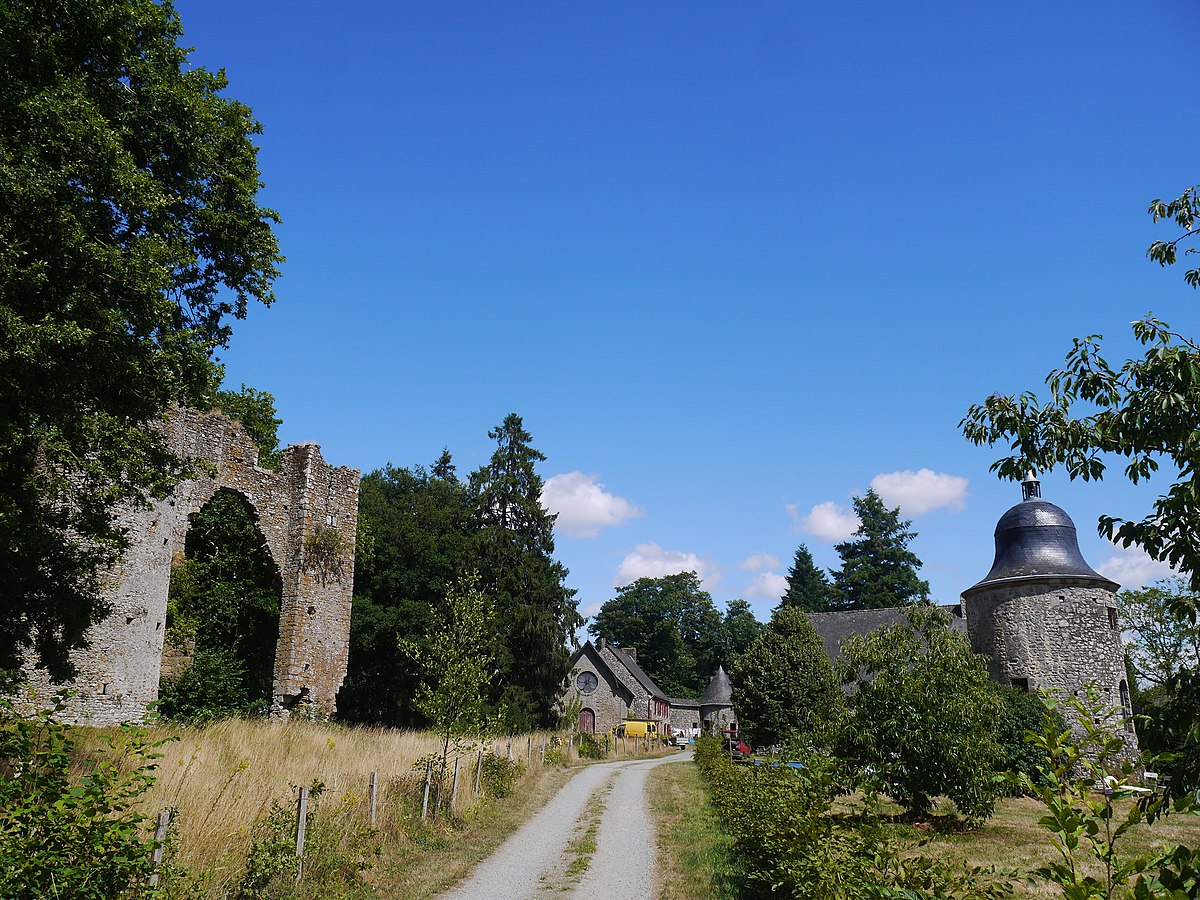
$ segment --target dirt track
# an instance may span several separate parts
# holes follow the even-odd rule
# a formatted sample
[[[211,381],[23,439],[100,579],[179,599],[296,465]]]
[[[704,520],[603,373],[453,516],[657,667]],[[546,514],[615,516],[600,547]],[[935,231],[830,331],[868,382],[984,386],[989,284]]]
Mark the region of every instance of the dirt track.
[[[442,896],[446,900],[493,900],[567,896],[584,900],[619,897],[623,900],[649,900],[654,886],[655,836],[645,795],[645,776],[652,767],[692,759],[690,751],[656,759],[602,763],[583,768],[529,821],[485,861],[479,864],[463,884]]]

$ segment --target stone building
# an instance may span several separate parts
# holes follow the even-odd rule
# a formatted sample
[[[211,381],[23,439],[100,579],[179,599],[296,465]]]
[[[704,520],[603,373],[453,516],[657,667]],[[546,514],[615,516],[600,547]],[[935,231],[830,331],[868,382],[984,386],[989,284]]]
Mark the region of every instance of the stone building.
[[[1102,702],[1126,713],[1126,753],[1135,755],[1136,745],[1115,595],[1119,585],[1095,572],[1081,556],[1075,526],[1065,511],[1040,497],[1040,484],[1031,476],[1023,484],[1023,500],[1002,515],[995,529],[995,557],[990,572],[979,582],[963,591],[960,604],[940,607],[950,619],[950,629],[967,633],[973,650],[989,658],[989,675],[997,682],[1024,690],[1044,690],[1061,696],[1080,695],[1090,686],[1099,690]],[[809,615],[831,658],[836,658],[846,637],[905,620],[905,608],[835,612]]]
[[[164,427],[170,450],[196,463],[197,477],[181,482],[167,499],[124,510],[119,519],[131,545],[107,578],[107,616],[89,630],[86,646],[71,655],[77,674],[71,686],[75,692],[63,717],[69,721],[103,726],[142,718],[157,695],[164,658],[166,611],[172,564],[182,556],[190,518],[220,489],[240,495],[254,512],[265,547],[279,575],[282,587],[279,635],[274,661],[272,714],[331,714],[346,671],[360,472],[326,464],[316,443],[286,447],[277,471],[258,466],[258,449],[240,425],[217,412],[174,410]],[[45,672],[30,665],[28,673],[40,697],[52,691]],[[167,666],[186,665],[187,648],[170,648]]]
[[[1024,499],[1001,517],[995,529],[995,560],[985,578],[962,593],[968,632],[974,650],[989,657],[989,673],[995,681],[1024,690],[1045,690],[1055,695],[1082,695],[1089,686],[1098,690],[1103,704],[1125,712],[1126,751],[1136,753],[1136,741],[1115,595],[1120,586],[1091,569],[1080,553],[1075,526],[1065,511],[1040,497],[1040,484],[1031,476],[1023,483]]]
[[[578,705],[578,731],[585,733],[607,733],[614,726],[629,719],[643,719],[657,722],[661,733],[666,734],[668,727],[691,728],[735,727],[729,678],[720,667],[701,699],[670,698],[637,663],[637,649],[620,647],[602,638],[596,644],[586,641],[572,656],[570,673],[559,700],[560,709]]]

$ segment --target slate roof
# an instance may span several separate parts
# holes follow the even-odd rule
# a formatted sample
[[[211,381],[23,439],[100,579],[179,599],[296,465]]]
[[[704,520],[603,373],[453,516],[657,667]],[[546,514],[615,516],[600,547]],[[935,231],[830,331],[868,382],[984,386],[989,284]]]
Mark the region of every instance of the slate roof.
[[[964,591],[964,596],[981,588],[1007,582],[1045,577],[1066,577],[1100,583],[1115,590],[1118,585],[1093,570],[1084,559],[1079,548],[1076,529],[1068,514],[1059,507],[1037,496],[1015,505],[1000,518],[995,531],[995,557],[990,571],[980,582]]]
[[[638,664],[634,658],[630,656],[617,646],[608,642],[607,648],[628,670],[641,685],[645,689],[654,697],[665,700],[669,699],[662,690]]]
[[[822,639],[826,653],[832,661],[840,657],[842,641],[854,634],[864,635],[880,627],[907,621],[906,614],[909,607],[842,611],[823,613],[809,613],[809,618]],[[959,603],[937,607],[950,618],[950,630],[966,634],[966,626]]]
[[[721,706],[732,705],[732,687],[728,676],[722,666],[719,666],[700,700],[701,706],[716,705]]]
[[[694,698],[684,698],[668,697],[670,706],[675,709],[682,708],[699,708],[701,702]]]

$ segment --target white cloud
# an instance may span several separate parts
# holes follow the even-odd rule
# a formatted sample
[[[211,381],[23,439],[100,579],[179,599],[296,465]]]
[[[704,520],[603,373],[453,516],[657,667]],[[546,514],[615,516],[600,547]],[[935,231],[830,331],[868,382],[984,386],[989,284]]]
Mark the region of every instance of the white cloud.
[[[773,555],[763,552],[753,554],[745,559],[739,567],[746,570],[754,571],[766,569],[778,569],[780,566],[780,561]]]
[[[786,577],[767,571],[759,574],[745,591],[745,597],[749,599],[760,599],[776,601],[786,592],[788,584]]]
[[[598,614],[603,604],[600,602],[592,602],[583,607],[578,613],[585,618],[590,618]]]
[[[871,480],[870,485],[890,509],[899,506],[904,516],[917,516],[935,509],[946,508],[956,511],[965,509],[967,495],[968,479],[964,477],[935,472],[926,467],[916,471],[908,470],[878,474]]]
[[[556,526],[571,537],[583,538],[596,536],[601,528],[621,525],[630,519],[642,516],[644,512],[626,499],[604,491],[605,485],[597,481],[598,475],[575,471],[552,476],[544,485],[541,497],[542,504],[549,512],[557,515]]]
[[[838,504],[833,501],[826,501],[812,507],[808,515],[799,520],[801,527],[810,533],[830,542],[841,541],[851,537],[860,526],[860,521],[852,509]]]
[[[655,542],[637,545],[620,563],[614,583],[615,588],[628,585],[640,578],[653,578],[690,571],[696,573],[705,589],[711,591],[717,587],[720,576],[715,567],[701,560],[696,554],[665,550]]]
[[[1176,574],[1167,563],[1154,560],[1139,547],[1123,547],[1113,544],[1114,553],[1110,558],[1096,568],[1099,573],[1128,589],[1135,589],[1158,579],[1167,578]]]

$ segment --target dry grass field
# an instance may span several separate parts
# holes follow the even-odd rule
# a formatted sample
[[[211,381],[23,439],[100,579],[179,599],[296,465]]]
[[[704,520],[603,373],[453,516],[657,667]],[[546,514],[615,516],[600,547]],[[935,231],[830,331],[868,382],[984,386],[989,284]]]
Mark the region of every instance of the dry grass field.
[[[370,842],[380,851],[359,883],[333,894],[326,885],[312,896],[372,896],[371,885],[382,896],[424,897],[454,883],[554,794],[581,761],[572,745],[550,745],[551,734],[541,733],[491,740],[485,748],[501,756],[529,763],[516,782],[513,797],[499,801],[484,800],[474,792],[475,751],[462,760],[457,804],[447,823],[421,825],[419,813],[424,769],[413,770],[418,758],[440,751],[440,743],[433,733],[266,720],[229,720],[201,727],[156,726],[149,730],[152,741],[164,740],[155,784],[141,799],[141,808],[151,815],[169,807],[175,812],[174,864],[195,879],[194,896],[224,897],[243,875],[252,840],[263,835],[262,821],[276,802],[292,808],[298,786],[321,782],[325,787],[312,814],[329,832],[350,835],[366,830],[370,773],[378,772],[379,800],[377,825]],[[80,729],[79,775],[85,774],[87,749],[102,743],[109,729]],[[549,763],[542,764],[542,742],[552,749]]]

